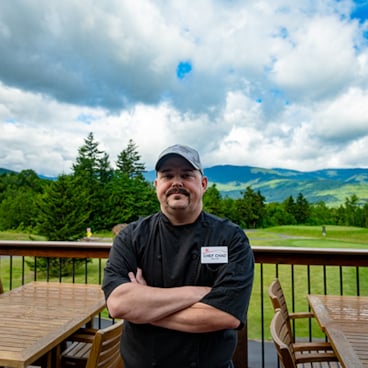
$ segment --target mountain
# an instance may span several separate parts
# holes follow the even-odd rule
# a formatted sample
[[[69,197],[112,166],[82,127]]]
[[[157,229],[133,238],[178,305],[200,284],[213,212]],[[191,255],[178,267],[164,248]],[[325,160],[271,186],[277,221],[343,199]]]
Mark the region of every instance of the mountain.
[[[360,204],[368,203],[368,168],[338,169],[326,169],[307,172],[277,168],[268,169],[248,166],[219,165],[203,169],[209,180],[209,186],[215,184],[223,197],[239,198],[249,185],[255,191],[260,191],[265,198],[267,202],[282,202],[291,195],[295,200],[300,192],[310,203],[315,203],[323,201],[330,207],[344,204],[345,200],[355,194],[359,199]],[[156,176],[155,170],[144,172],[145,177],[148,181],[153,182]],[[0,167],[0,174],[12,171]],[[50,178],[39,175],[42,179],[56,180],[56,178]]]
[[[4,168],[0,168],[0,175],[3,174],[11,174],[11,173],[15,174],[19,174],[19,172],[15,172],[15,171]],[[40,179],[53,180],[53,181],[57,179],[56,177],[50,177],[42,175],[40,175],[36,173]]]
[[[0,175],[6,173],[10,173],[14,171],[3,168],[0,168]]]
[[[248,166],[220,165],[203,169],[209,180],[209,185],[216,184],[216,188],[219,190],[223,197],[239,198],[249,185],[254,191],[260,191],[262,195],[266,198],[266,202],[281,202],[291,195],[295,200],[300,192],[305,198],[311,203],[315,203],[323,201],[330,206],[337,206],[344,203],[346,198],[354,194],[359,198],[361,204],[368,203],[368,168],[340,169],[328,169],[306,172],[277,168],[268,169]],[[155,177],[155,171],[150,171],[145,173],[146,180],[153,181]]]

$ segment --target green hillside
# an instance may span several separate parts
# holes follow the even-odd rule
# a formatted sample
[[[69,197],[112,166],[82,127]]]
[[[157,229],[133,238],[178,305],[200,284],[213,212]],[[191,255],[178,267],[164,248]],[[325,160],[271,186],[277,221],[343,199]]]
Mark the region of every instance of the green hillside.
[[[281,202],[290,196],[297,197],[300,192],[311,203],[315,203],[323,201],[329,206],[338,206],[344,203],[346,199],[350,197],[354,194],[359,198],[361,204],[368,203],[368,168],[338,169],[329,169],[306,172],[277,168],[270,169],[246,166],[219,165],[204,169],[204,173],[208,177],[210,186],[215,184],[223,197],[239,198],[249,185],[253,190],[258,191],[266,198],[266,202]],[[152,183],[156,175],[155,170],[145,172],[145,178]],[[0,174],[10,172],[9,170],[0,167]],[[45,179],[56,179],[39,176]]]
[[[347,198],[354,194],[359,198],[361,204],[368,203],[368,169],[329,169],[310,172],[302,172],[293,170],[279,169],[267,169],[238,166],[225,165],[212,167],[204,170],[209,179],[210,185],[215,184],[217,188],[223,196],[228,196],[232,198],[238,198],[250,185],[254,191],[259,191],[265,197],[267,202],[281,202],[290,196],[297,197],[300,192],[311,203],[315,203],[323,201],[330,206],[338,206],[344,203]]]

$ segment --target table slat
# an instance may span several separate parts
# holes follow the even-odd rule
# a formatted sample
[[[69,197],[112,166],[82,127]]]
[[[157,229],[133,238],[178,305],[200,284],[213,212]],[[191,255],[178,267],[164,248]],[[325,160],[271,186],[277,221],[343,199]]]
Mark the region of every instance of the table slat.
[[[308,301],[318,322],[330,341],[343,367],[350,368],[368,367],[368,297],[364,296],[313,295],[308,295]]]
[[[33,282],[0,295],[0,366],[19,368],[25,367],[56,347],[69,336],[91,320],[97,314],[105,308],[104,296],[100,285],[41,282]]]

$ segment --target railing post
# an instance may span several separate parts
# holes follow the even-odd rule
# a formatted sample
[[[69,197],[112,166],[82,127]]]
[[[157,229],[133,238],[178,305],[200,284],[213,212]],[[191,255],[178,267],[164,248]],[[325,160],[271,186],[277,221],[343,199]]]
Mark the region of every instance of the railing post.
[[[240,330],[239,330],[237,334],[238,336],[238,340],[236,349],[233,356],[233,363],[235,368],[248,368],[248,343],[247,322],[244,327]]]

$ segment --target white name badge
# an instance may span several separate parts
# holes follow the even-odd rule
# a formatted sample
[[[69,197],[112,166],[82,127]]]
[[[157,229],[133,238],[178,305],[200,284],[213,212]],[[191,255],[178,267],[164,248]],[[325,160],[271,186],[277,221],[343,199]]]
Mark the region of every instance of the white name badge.
[[[208,246],[206,247],[202,247],[201,250],[201,263],[204,264],[227,263],[228,263],[228,250],[227,246]]]

